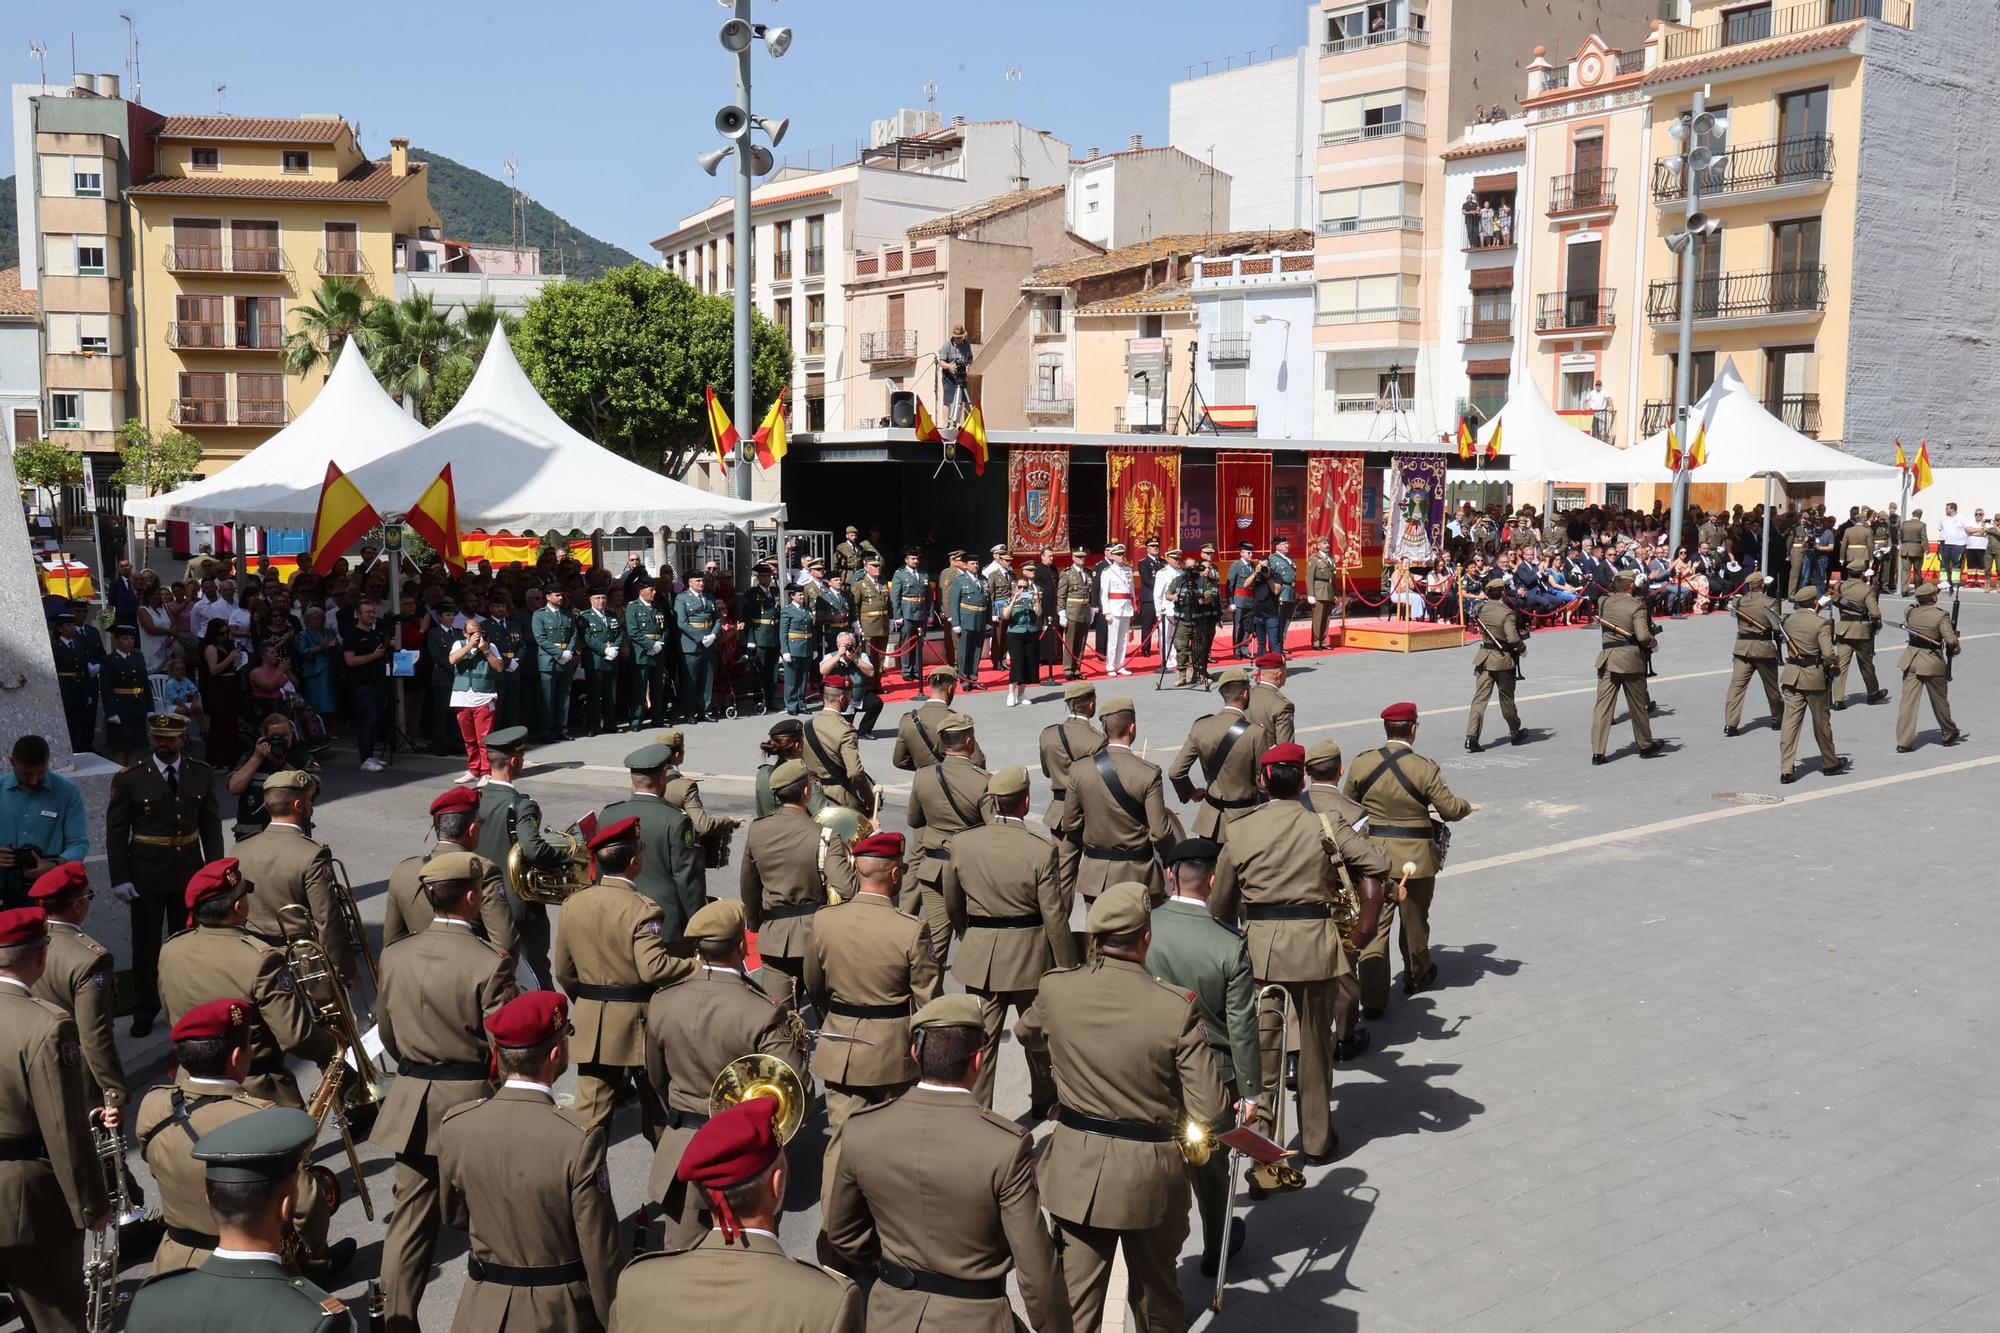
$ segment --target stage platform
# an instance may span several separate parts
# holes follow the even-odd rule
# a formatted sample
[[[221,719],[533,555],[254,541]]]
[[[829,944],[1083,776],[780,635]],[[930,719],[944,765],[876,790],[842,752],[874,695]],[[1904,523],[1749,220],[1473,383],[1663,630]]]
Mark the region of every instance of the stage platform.
[[[1455,622],[1402,621],[1394,620],[1368,622],[1349,620],[1341,631],[1341,646],[1352,649],[1408,653],[1436,649],[1461,647],[1466,640],[1466,630]]]

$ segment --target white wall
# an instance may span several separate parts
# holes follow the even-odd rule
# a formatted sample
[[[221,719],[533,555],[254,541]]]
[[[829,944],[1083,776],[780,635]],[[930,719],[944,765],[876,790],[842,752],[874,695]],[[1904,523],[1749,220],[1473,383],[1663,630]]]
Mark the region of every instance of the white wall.
[[[1227,174],[1183,153],[1162,149],[1123,152],[1072,165],[1067,203],[1069,230],[1105,248],[1117,248],[1164,234],[1231,231],[1232,182]]]
[[[1231,176],[1231,227],[1238,229],[1311,227],[1316,102],[1308,93],[1308,73],[1316,74],[1316,65],[1302,47],[1298,53],[1269,62],[1174,83],[1169,90],[1169,143],[1196,158],[1207,162],[1212,147],[1215,167]]]
[[[17,323],[0,324],[0,439],[10,446],[21,442],[13,439],[13,414],[15,409],[40,409],[40,371],[41,361],[38,330],[32,322]]]
[[[21,287],[29,292],[38,288],[37,247],[34,241],[38,226],[36,182],[39,178],[32,110],[30,99],[37,96],[59,96],[65,91],[61,86],[21,83],[12,85],[11,98],[13,141],[13,172],[16,182],[16,207],[18,234],[21,239]]]
[[[1530,200],[1524,151],[1445,160],[1441,196],[1426,202],[1426,226],[1442,239],[1437,290],[1424,296],[1438,311],[1436,341],[1427,360],[1434,372],[1418,378],[1418,393],[1424,397],[1429,419],[1455,426],[1457,401],[1469,396],[1469,378],[1464,367],[1469,360],[1510,359],[1514,375],[1520,375],[1532,338],[1532,294],[1526,291],[1525,256],[1530,252],[1522,206]],[[1517,177],[1515,250],[1502,252],[1506,258],[1484,258],[1464,252],[1464,223],[1459,209],[1475,177],[1513,171]],[[1460,343],[1463,311],[1473,303],[1468,277],[1473,268],[1509,267],[1514,268],[1514,338],[1511,343],[1489,342]],[[1466,137],[1496,140],[1512,137],[1520,132],[1519,120],[1500,126],[1475,126]]]
[[[1246,394],[1241,400],[1258,408],[1258,434],[1270,438],[1301,439],[1314,437],[1314,398],[1312,336],[1315,295],[1310,283],[1289,286],[1228,288],[1195,291],[1193,299],[1199,325],[1200,350],[1196,366],[1197,383],[1209,404],[1226,402],[1217,392],[1217,370],[1208,357],[1221,326],[1223,303],[1242,300],[1242,332],[1250,336],[1249,359],[1245,367]],[[1271,316],[1268,324],[1256,324],[1258,316]]]
[[[1016,177],[1026,177],[1025,189],[1063,184],[1068,180],[1070,147],[1067,142],[1011,121],[964,125],[963,174],[976,200],[1014,190]]]

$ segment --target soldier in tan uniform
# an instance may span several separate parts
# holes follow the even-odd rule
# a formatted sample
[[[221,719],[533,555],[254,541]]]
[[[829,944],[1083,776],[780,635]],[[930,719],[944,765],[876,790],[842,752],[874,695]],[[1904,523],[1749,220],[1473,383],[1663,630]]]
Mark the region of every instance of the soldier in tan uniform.
[[[1748,586],[1736,597],[1733,613],[1737,628],[1732,654],[1731,679],[1725,703],[1724,736],[1739,735],[1742,707],[1753,674],[1763,686],[1773,727],[1777,727],[1784,709],[1777,681],[1780,636],[1776,627],[1781,605],[1770,595],[1777,578],[1767,574]]]
[[[1928,533],[1921,509],[1913,509],[1909,517],[1901,522],[1897,536],[1899,557],[1902,565],[1906,595],[1911,594],[1924,579],[1922,568],[1924,559],[1929,550]]]
[[[642,1128],[649,1143],[657,1141],[663,1112],[643,1075],[645,1010],[657,988],[693,973],[692,961],[669,954],[662,937],[661,908],[638,892],[633,880],[644,852],[636,819],[628,818],[599,829],[589,842],[599,870],[598,882],[570,897],[564,904],[555,942],[554,973],[559,984],[573,999],[574,1054],[578,1073],[574,1109],[595,1127],[609,1120],[616,1096],[630,1078],[638,1083]]]
[[[1311,609],[1311,649],[1325,649],[1328,645],[1328,625],[1339,592],[1338,569],[1330,553],[1330,540],[1324,536],[1314,540],[1314,549],[1306,568],[1307,601]]]
[[[855,1110],[895,1098],[914,1080],[917,1070],[909,1055],[909,1020],[913,1011],[939,994],[940,970],[923,923],[894,907],[904,869],[904,837],[897,833],[877,833],[856,842],[852,852],[859,890],[850,900],[819,914],[807,948],[805,985],[826,1032],[866,1041],[823,1041],[814,1054],[814,1073],[824,1082],[828,1131],[824,1179],[832,1179],[838,1161],[844,1123]]]
[[[951,931],[941,890],[944,872],[951,858],[949,843],[956,834],[985,822],[991,808],[986,787],[990,776],[969,758],[975,741],[972,719],[960,715],[947,719],[939,737],[945,754],[942,761],[914,773],[906,811],[906,824],[916,833],[916,863],[910,879],[915,895],[903,905],[923,918],[935,956],[941,960],[948,954]]]
[[[904,715],[898,724],[892,763],[898,770],[911,771],[942,761],[943,749],[939,738],[943,724],[951,717],[964,716],[953,709],[958,677],[956,669],[945,664],[926,668],[924,677],[925,701]],[[981,768],[985,767],[985,755],[976,743],[971,759]]]
[[[1052,800],[1044,819],[1046,828],[1054,830],[1061,826],[1070,769],[1078,762],[1095,754],[1105,746],[1105,738],[1093,720],[1098,709],[1095,685],[1087,681],[1069,682],[1062,694],[1068,711],[1064,719],[1043,729],[1039,738],[1039,755],[1042,772],[1052,787]]]
[[[443,1116],[456,1107],[492,1095],[485,1020],[516,995],[515,959],[476,934],[486,863],[468,851],[452,850],[433,857],[421,870],[422,889],[435,915],[425,930],[384,949],[377,1017],[384,1047],[397,1063],[397,1073],[369,1140],[396,1156],[394,1211],[382,1244],[381,1281],[388,1333],[418,1333],[417,1319],[442,1217],[437,1153]]]
[[[451,1329],[455,1333],[596,1333],[606,1324],[624,1256],[611,1197],[604,1127],[555,1103],[553,1087],[568,1065],[568,1006],[559,993],[545,990],[523,993],[485,1020],[502,1084],[491,1097],[457,1107],[445,1115],[439,1133],[440,1188],[446,1224],[469,1232],[468,1275]]]
[[[697,1130],[681,1159],[676,1178],[700,1193],[717,1223],[691,1250],[640,1255],[622,1274],[610,1323],[611,1333],[651,1333],[666,1323],[677,1329],[723,1331],[754,1328],[759,1333],[862,1333],[862,1295],[851,1281],[829,1270],[788,1257],[777,1236],[790,1169],[774,1126],[775,1099],[753,1098],[728,1108]]]
[[[1361,910],[1348,943],[1362,944],[1372,937],[1380,917],[1381,883],[1391,871],[1384,849],[1338,820],[1309,811],[1299,799],[1305,780],[1304,748],[1289,744],[1269,748],[1259,759],[1270,800],[1238,822],[1241,836],[1222,846],[1210,906],[1219,920],[1243,923],[1252,971],[1260,985],[1277,984],[1284,988],[1299,1046],[1298,1090],[1300,1147],[1308,1162],[1330,1161],[1339,1146],[1330,1107],[1337,980],[1349,966],[1336,922],[1337,864],[1353,877]],[[1261,1003],[1258,1018],[1261,1067],[1259,1123],[1266,1125],[1282,1091],[1285,1054],[1277,1039],[1284,1018],[1277,1003]],[[1366,1030],[1355,1036],[1353,1055],[1367,1048]]]
[[[1165,806],[1163,776],[1160,767],[1140,758],[1132,749],[1136,734],[1136,707],[1130,699],[1110,699],[1100,715],[1105,729],[1104,748],[1071,766],[1061,821],[1057,827],[1060,881],[1067,904],[1080,894],[1088,906],[1113,883],[1129,880],[1145,883],[1154,898],[1164,895],[1163,859],[1174,843],[1174,825]]]
[[[1061,888],[1054,844],[1025,823],[1031,790],[1025,767],[1000,769],[987,784],[993,813],[986,823],[953,837],[941,889],[952,932],[962,939],[952,971],[981,1006],[988,1042],[973,1089],[980,1106],[990,1110],[1000,1034],[1010,1009],[1019,1014],[1031,1003],[1042,975],[1054,967],[1074,967],[1079,959],[1069,924],[1070,901]],[[1031,1109],[1041,1114],[1054,1104],[1054,1086],[1045,1056],[1029,1056]]]
[[[0,1273],[16,1308],[30,1328],[58,1333],[82,1329],[86,1295],[82,1275],[84,1232],[113,1224],[104,1179],[88,1126],[95,1108],[89,1105],[77,1026],[61,1007],[32,995],[47,962],[48,932],[45,913],[37,906],[0,912],[0,1059],[12,1076],[0,1080],[0,1195],[12,1204],[0,1214]]]
[[[1077,970],[1049,972],[1014,1032],[1026,1049],[1049,1052],[1061,1106],[1039,1173],[1044,1203],[1062,1239],[1064,1275],[1075,1328],[1099,1328],[1115,1252],[1122,1248],[1130,1284],[1131,1313],[1126,1327],[1154,1333],[1181,1333],[1185,1318],[1175,1266],[1189,1229],[1190,1187],[1177,1141],[1187,1120],[1212,1125],[1229,1110],[1193,995],[1156,980],[1145,971],[1150,927],[1145,885],[1129,882],[1114,886],[1099,898],[1087,918],[1097,957]]]
[[[758,934],[757,948],[765,966],[787,978],[793,989],[783,996],[787,1005],[796,1002],[796,986],[803,982],[814,915],[827,905],[830,891],[848,899],[857,890],[856,876],[846,842],[831,830],[823,829],[806,810],[811,787],[805,766],[799,760],[786,760],[772,772],[772,792],[780,807],[776,813],[753,821],[748,832],[739,874],[739,891],[748,929]]]
[[[683,1155],[698,1129],[709,1121],[710,1093],[723,1069],[738,1057],[755,1053],[780,1058],[805,1080],[810,1076],[787,1010],[750,979],[744,969],[748,951],[744,912],[738,903],[723,901],[705,905],[688,923],[685,937],[693,943],[700,966],[694,974],[655,993],[647,1012],[645,1049],[647,1080],[665,1108],[665,1123],[654,1157],[647,1197],[662,1205],[667,1250],[684,1250],[696,1244],[712,1226],[704,1197],[676,1175]]]
[[[252,1060],[243,1083],[247,1093],[284,1107],[303,1107],[304,1101],[283,1057],[287,1054],[321,1065],[333,1050],[330,1036],[315,1024],[314,1015],[287,962],[285,954],[248,932],[245,897],[251,887],[231,857],[204,865],[188,883],[184,897],[193,926],[167,942],[160,955],[160,987],[170,1023],[197,1005],[219,998],[246,997],[255,1008],[250,1035]]]
[[[741,828],[744,821],[734,818],[713,816],[706,811],[701,801],[698,784],[679,771],[686,757],[685,733],[677,728],[653,733],[651,743],[667,747],[672,753],[661,775],[665,783],[661,794],[666,803],[681,811],[692,823],[697,840],[704,843],[712,842],[727,831]]]
[[[809,773],[830,802],[872,816],[875,799],[875,785],[861,762],[856,730],[843,713],[853,683],[848,676],[831,673],[822,679],[823,709],[806,720],[802,755]]]
[[[421,883],[421,871],[430,859],[455,851],[476,852],[482,833],[479,792],[470,786],[453,786],[431,803],[432,828],[438,843],[427,853],[403,859],[391,871],[385,896],[382,934],[383,948],[427,929],[434,915]],[[482,856],[476,858],[480,871],[474,932],[505,953],[514,953],[517,943],[515,926],[507,904],[504,867]]]
[[[1058,577],[1055,600],[1058,620],[1062,633],[1064,675],[1067,680],[1082,680],[1084,648],[1091,626],[1093,605],[1093,587],[1088,565],[1089,550],[1079,546],[1073,550],[1071,562]]]
[[[1482,752],[1483,721],[1488,701],[1497,693],[1511,743],[1519,746],[1526,737],[1515,700],[1520,660],[1527,645],[1515,609],[1503,600],[1508,580],[1496,577],[1485,583],[1486,599],[1479,605],[1475,617],[1476,632],[1480,635],[1479,649],[1474,660],[1475,688],[1468,713],[1465,750],[1475,753]]]
[[[1360,980],[1364,1016],[1373,1018],[1386,1008],[1389,986],[1388,945],[1391,909],[1401,917],[1402,927],[1397,936],[1405,969],[1404,993],[1412,995],[1434,984],[1438,971],[1430,950],[1429,917],[1436,876],[1444,860],[1433,819],[1457,822],[1480,808],[1451,792],[1436,762],[1414,752],[1418,711],[1413,703],[1399,702],[1382,711],[1386,745],[1358,756],[1350,770],[1345,794],[1369,813],[1368,837],[1386,849],[1392,869],[1400,876],[1404,864],[1414,864],[1400,901],[1386,905],[1376,935],[1362,948]]]
[[[1606,751],[1619,694],[1623,693],[1640,756],[1655,754],[1663,744],[1653,738],[1650,722],[1651,703],[1645,675],[1656,640],[1646,602],[1633,595],[1635,576],[1630,570],[1620,570],[1614,577],[1614,591],[1603,599],[1598,612],[1602,646],[1596,662],[1598,685],[1591,732],[1592,764],[1607,763]]]
[[[1306,749],[1306,788],[1300,799],[1307,809],[1360,832],[1368,817],[1366,810],[1341,790],[1342,752],[1337,741],[1323,740]],[[1360,981],[1361,951],[1347,935],[1340,941],[1347,969],[1335,978],[1334,1062],[1339,1064],[1365,1047],[1365,1039],[1358,1039],[1362,1006]],[[1387,928],[1383,915],[1393,913],[1394,904],[1385,900],[1378,915],[1377,929],[1367,938],[1371,940]],[[1344,865],[1335,868],[1339,876],[1358,897],[1360,888]]]
[[[128,1102],[128,1087],[115,1041],[114,1020],[117,995],[114,958],[108,951],[82,930],[94,896],[82,861],[59,863],[39,876],[28,891],[31,902],[45,911],[49,931],[45,968],[32,990],[36,997],[58,1005],[71,1016],[77,1027],[90,1105],[120,1110]],[[116,1114],[107,1122],[116,1129],[119,1118]]]
[[[917,1085],[894,1101],[859,1111],[850,1119],[838,1172],[824,1186],[825,1235],[842,1262],[855,1271],[875,1270],[880,1277],[867,1302],[870,1329],[908,1333],[931,1329],[984,1333],[1013,1333],[1019,1326],[1008,1297],[1006,1274],[1016,1272],[1032,1327],[1042,1333],[1065,1333],[1073,1327],[1056,1251],[1041,1214],[1033,1144],[1025,1129],[984,1107],[975,1091],[993,1051],[977,998],[947,994],[927,1003],[912,1020],[913,1052],[920,1073]]]
[[[1832,629],[1828,621],[1818,613],[1819,590],[1809,583],[1793,594],[1794,609],[1781,621],[1781,636],[1786,644],[1787,660],[1779,672],[1784,710],[1780,741],[1781,783],[1794,783],[1799,734],[1809,713],[1822,760],[1822,770],[1828,777],[1846,771],[1850,761],[1836,752],[1828,696],[1828,685],[1835,645]]]
[[[1181,802],[1201,802],[1191,833],[1226,845],[1228,824],[1257,806],[1256,757],[1259,752],[1257,724],[1245,712],[1250,685],[1246,672],[1236,667],[1224,672],[1216,685],[1224,707],[1196,721],[1167,773]],[[1197,759],[1201,762],[1204,784],[1198,787],[1189,779]]]
[[[1274,745],[1291,743],[1295,736],[1295,704],[1282,691],[1287,678],[1286,658],[1282,652],[1273,651],[1259,655],[1253,663],[1256,674],[1247,696],[1245,711],[1255,726],[1262,729],[1262,741],[1257,747],[1260,751]]]
[[[1835,655],[1829,694],[1832,709],[1838,711],[1844,708],[1846,680],[1850,667],[1857,667],[1865,690],[1865,702],[1872,705],[1886,702],[1890,692],[1879,684],[1875,663],[1875,637],[1884,623],[1871,567],[1852,574],[1843,580],[1833,599]]]
[[[1954,721],[1949,705],[1948,692],[1953,658],[1960,650],[1960,639],[1949,614],[1936,604],[1939,591],[1936,581],[1925,579],[1915,588],[1916,604],[1905,614],[1907,644],[1898,664],[1905,682],[1899,703],[1897,726],[1897,751],[1906,753],[1914,748],[1920,691],[1928,697],[1945,746],[1955,745],[1967,738]]]
[[[336,886],[330,849],[307,834],[319,785],[317,777],[304,770],[290,769],[271,774],[264,785],[265,807],[272,819],[263,833],[237,841],[236,855],[243,878],[254,888],[245,897],[250,932],[276,947],[305,933],[309,920],[311,937],[319,943],[350,988],[361,984],[350,940],[335,903]]]

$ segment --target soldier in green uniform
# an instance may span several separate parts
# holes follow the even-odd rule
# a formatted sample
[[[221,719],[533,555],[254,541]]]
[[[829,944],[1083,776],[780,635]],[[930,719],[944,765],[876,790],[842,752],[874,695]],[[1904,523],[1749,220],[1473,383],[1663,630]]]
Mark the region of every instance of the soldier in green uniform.
[[[958,570],[946,595],[948,618],[956,633],[957,645],[957,665],[961,689],[974,692],[983,688],[978,679],[987,635],[991,625],[991,605],[984,577],[977,571],[976,560],[967,560],[963,553],[955,553],[954,564]]]
[[[146,742],[146,720],[151,708],[151,692],[146,663],[138,650],[138,633],[135,625],[121,624],[113,627],[113,648],[101,664],[98,677],[102,692],[107,757],[120,765],[131,763]]]
[[[921,554],[916,547],[905,548],[903,567],[896,571],[889,585],[894,606],[890,629],[896,633],[895,653],[905,681],[917,681],[922,665],[922,644],[933,610],[931,579],[921,568]]]
[[[867,644],[871,655],[879,665],[887,662],[890,627],[895,615],[895,605],[890,585],[882,578],[882,563],[879,555],[871,555],[865,560],[863,571],[849,581],[848,586],[860,634]]]
[[[1780,604],[1769,594],[1777,579],[1773,575],[1763,575],[1759,581],[1747,583],[1735,600],[1736,637],[1732,651],[1731,679],[1725,705],[1724,735],[1732,737],[1740,733],[1741,712],[1750,679],[1754,674],[1763,686],[1773,726],[1777,727],[1784,710],[1777,679],[1780,635],[1777,628]]]
[[[480,790],[478,817],[481,830],[476,851],[485,859],[506,869],[512,850],[518,845],[528,868],[553,869],[563,864],[563,853],[544,840],[539,803],[515,787],[526,760],[527,729],[518,726],[489,733],[486,743],[491,773]],[[544,990],[552,985],[550,966],[551,931],[545,904],[522,899],[512,873],[506,875],[507,899],[520,955]]]
[[[1960,650],[1960,639],[1948,612],[1936,604],[1940,586],[1933,580],[1925,579],[1914,589],[1917,602],[1906,614],[1907,645],[1898,663],[1904,679],[1897,724],[1897,752],[1906,753],[1915,748],[1919,693],[1927,694],[1945,746],[1954,746],[1967,737],[1954,722],[1948,698],[1952,659]]]
[[[773,712],[781,706],[779,617],[783,608],[783,600],[774,585],[775,567],[767,561],[755,565],[753,585],[745,592],[741,608],[744,641],[749,651],[760,712]]]
[[[520,723],[522,713],[521,688],[524,641],[518,624],[513,615],[511,601],[504,592],[496,590],[488,603],[487,614],[480,623],[483,635],[499,654],[502,664],[498,680],[498,693],[493,726],[508,727]]]
[[[788,715],[797,716],[807,711],[807,689],[814,660],[815,618],[809,600],[809,589],[801,583],[790,590],[789,603],[778,616],[778,631],[785,668],[785,707]]]
[[[1636,579],[1632,570],[1620,570],[1613,578],[1614,591],[1603,599],[1599,609],[1601,649],[1596,662],[1598,683],[1591,735],[1592,765],[1607,763],[1606,751],[1619,694],[1623,693],[1640,756],[1651,756],[1664,745],[1653,737],[1650,722],[1651,703],[1646,683],[1647,670],[1656,640],[1646,602],[1633,595]]]
[[[1176,654],[1179,686],[1211,680],[1208,669],[1213,640],[1222,613],[1222,590],[1214,568],[1215,549],[1212,544],[1201,547],[1199,564],[1191,557],[1183,560],[1183,572],[1171,589],[1176,621]]]
[[[674,600],[674,618],[679,628],[682,660],[682,677],[679,702],[682,717],[689,722],[717,720],[712,698],[721,616],[717,606],[707,589],[705,575],[697,573],[688,575],[685,589]]]
[[[666,658],[667,638],[673,627],[665,609],[657,604],[658,586],[652,579],[642,578],[637,583],[634,597],[626,606],[624,616],[627,641],[631,645],[632,671],[627,686],[627,722],[633,730],[649,725],[663,725],[671,708],[666,682]]]
[[[1795,609],[1781,622],[1781,634],[1787,646],[1787,661],[1779,673],[1784,706],[1780,745],[1781,783],[1794,783],[1799,734],[1809,711],[1825,774],[1831,776],[1846,771],[1850,761],[1836,752],[1828,702],[1828,672],[1836,649],[1831,626],[1816,610],[1820,591],[1813,585],[1803,585],[1791,596]]]
[[[570,740],[569,711],[577,669],[578,650],[576,617],[564,608],[565,595],[560,585],[550,584],[544,588],[545,606],[532,617],[532,632],[541,665],[538,719],[542,728],[539,739],[546,743]]]
[[[1527,645],[1515,610],[1503,599],[1509,580],[1496,576],[1485,583],[1486,599],[1479,604],[1474,620],[1481,643],[1473,663],[1477,682],[1468,715],[1465,750],[1476,753],[1484,749],[1480,740],[1486,706],[1497,690],[1501,710],[1513,744],[1520,745],[1525,736],[1515,699],[1520,657]]]
[[[78,755],[89,753],[94,745],[98,694],[96,680],[102,668],[90,646],[80,635],[78,617],[66,610],[55,617],[56,633],[51,645],[71,748]]]
[[[849,595],[844,588],[829,582],[817,584],[812,606],[814,614],[817,639],[817,651],[821,653],[831,652],[840,634],[852,627],[853,611]]]
[[[1237,558],[1229,568],[1222,588],[1223,596],[1232,616],[1232,655],[1240,658],[1250,656],[1250,643],[1253,638],[1252,619],[1258,563],[1254,557],[1254,543],[1247,541],[1239,541]]]
[[[206,1193],[221,1244],[202,1265],[149,1281],[133,1297],[126,1321],[127,1333],[177,1333],[191,1329],[252,1329],[283,1333],[345,1333],[355,1326],[342,1301],[294,1274],[279,1259],[287,1228],[296,1213],[298,1168],[318,1134],[318,1123],[302,1111],[276,1106],[234,1119],[203,1136],[192,1152],[206,1166]]]
[[[1888,700],[1889,691],[1879,685],[1875,664],[1875,638],[1883,622],[1872,568],[1865,568],[1844,578],[1831,604],[1837,618],[1833,631],[1835,642],[1835,666],[1830,689],[1831,706],[1836,712],[1845,706],[1845,685],[1850,666],[1857,666],[1866,691],[1865,703],[1878,704]]]
[[[1079,546],[1072,550],[1072,560],[1058,578],[1056,593],[1058,619],[1063,632],[1063,660],[1065,680],[1079,680],[1084,676],[1082,667],[1084,643],[1090,627],[1093,595],[1092,581],[1087,562],[1089,553],[1086,548]]]
[[[1910,595],[1918,584],[1924,581],[1923,562],[1928,550],[1928,532],[1921,509],[1913,509],[1909,517],[1900,523],[1897,535],[1898,553],[1903,569],[1904,595]]]
[[[578,616],[577,623],[586,693],[585,732],[591,736],[622,728],[619,711],[619,685],[625,641],[624,621],[608,609],[608,591],[594,588],[589,595],[589,608]]]
[[[693,820],[664,797],[673,751],[658,743],[645,745],[627,755],[623,762],[630,776],[631,796],[607,806],[597,815],[600,829],[627,818],[637,818],[644,856],[632,882],[639,893],[662,908],[661,931],[663,938],[676,940],[705,899],[705,874]]]

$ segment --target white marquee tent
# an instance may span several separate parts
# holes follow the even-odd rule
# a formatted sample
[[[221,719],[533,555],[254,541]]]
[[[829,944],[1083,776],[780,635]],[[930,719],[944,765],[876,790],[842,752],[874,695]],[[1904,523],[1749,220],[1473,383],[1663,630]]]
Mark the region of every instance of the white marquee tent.
[[[1623,483],[1651,481],[1662,469],[1646,467],[1636,455],[1603,442],[1575,428],[1557,414],[1531,382],[1516,387],[1501,410],[1478,431],[1477,440],[1481,458],[1495,431],[1501,432],[1501,453],[1508,461],[1508,470],[1490,477],[1520,487],[1541,487],[1554,482]],[[1517,489],[1516,503],[1524,498]]]
[[[1896,468],[1873,463],[1822,444],[1788,427],[1770,412],[1744,382],[1732,360],[1726,363],[1705,396],[1690,408],[1691,434],[1707,420],[1707,463],[1688,472],[1690,483],[1736,483],[1763,477],[1790,483],[1812,484],[1839,481],[1884,482],[1893,489],[1896,483]],[[1651,460],[1652,475],[1638,479],[1670,484],[1673,475],[1664,466],[1666,433],[1662,431],[1634,448],[1644,459]]]

